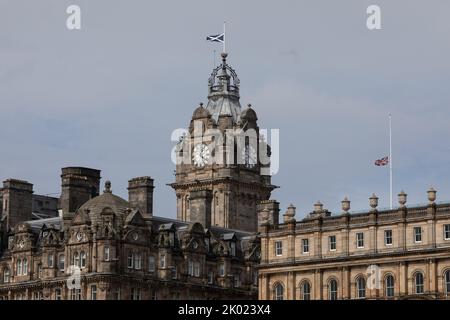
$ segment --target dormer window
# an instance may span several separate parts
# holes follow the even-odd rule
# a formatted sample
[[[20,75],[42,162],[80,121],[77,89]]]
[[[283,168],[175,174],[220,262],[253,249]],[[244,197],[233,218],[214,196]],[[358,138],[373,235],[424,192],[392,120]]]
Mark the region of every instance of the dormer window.
[[[236,244],[235,242],[231,242],[230,244],[230,248],[231,252],[230,252],[232,256],[236,256]]]

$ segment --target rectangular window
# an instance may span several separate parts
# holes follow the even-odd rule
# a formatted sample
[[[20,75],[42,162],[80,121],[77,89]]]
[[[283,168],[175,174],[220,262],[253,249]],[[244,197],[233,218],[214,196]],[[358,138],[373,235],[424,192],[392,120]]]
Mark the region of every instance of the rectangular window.
[[[200,277],[200,263],[198,262],[194,262],[194,276],[196,277]]]
[[[148,271],[151,272],[155,272],[156,266],[155,261],[155,257],[153,256],[149,256],[148,261]]]
[[[309,240],[307,239],[302,239],[302,253],[307,254],[305,253],[309,253]]]
[[[110,259],[110,250],[109,246],[105,246],[104,249],[104,261],[109,261]]]
[[[194,274],[194,272],[193,261],[189,260],[188,263],[188,274],[189,276],[193,276]]]
[[[62,253],[60,256],[59,254],[59,270],[64,272],[65,268],[65,257]]]
[[[234,286],[235,288],[239,288],[240,286],[240,280],[239,275],[235,275],[234,278]]]
[[[54,257],[51,253],[49,256],[48,254],[48,266],[49,268],[53,268],[54,266]]]
[[[283,244],[282,241],[275,241],[275,255],[278,256],[282,256],[283,251],[282,244]]]
[[[131,268],[132,270],[134,261],[134,257],[133,253],[129,252],[127,258],[127,266],[130,270]]]
[[[120,288],[116,288],[115,293],[115,299],[117,300],[121,300],[121,288],[119,287]]]
[[[414,227],[413,231],[414,235],[414,241],[415,243],[419,243],[422,242],[422,228],[420,227]]]
[[[336,249],[336,236],[334,235],[330,236],[329,237],[329,250],[331,251],[335,251]]]
[[[208,274],[208,284],[213,284],[214,282],[214,273],[211,271],[209,271]]]
[[[393,239],[392,230],[385,230],[384,233],[384,237],[385,245],[389,246],[393,244]]]
[[[177,279],[177,267],[175,266],[173,266],[171,270],[172,274],[172,279]]]
[[[357,248],[364,248],[364,233],[360,232],[362,233],[358,233],[356,234],[357,240]]]
[[[219,275],[220,277],[224,277],[225,275],[225,265],[224,263],[220,263],[219,266]]]
[[[97,300],[97,286],[95,285],[91,285],[91,300]]]
[[[61,294],[61,290],[62,289],[59,288],[55,289],[55,300],[61,300],[62,298]]]
[[[165,254],[161,254],[160,256],[159,267],[162,268],[166,268],[166,256]]]
[[[141,290],[138,288],[132,288],[131,291],[131,300],[141,300]]]
[[[135,253],[134,256],[134,267],[136,270],[140,270],[141,269],[142,261],[142,255],[139,253]]]
[[[71,289],[71,300],[81,300],[81,289],[77,289],[73,288],[75,289]]]
[[[445,226],[444,224],[444,239],[446,240],[450,240],[450,224],[446,224]]]

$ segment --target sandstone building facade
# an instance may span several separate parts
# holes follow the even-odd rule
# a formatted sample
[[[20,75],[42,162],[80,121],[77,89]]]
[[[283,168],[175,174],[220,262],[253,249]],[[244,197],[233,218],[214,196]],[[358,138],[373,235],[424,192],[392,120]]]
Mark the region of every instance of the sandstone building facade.
[[[328,300],[345,299],[447,299],[450,294],[450,203],[436,204],[436,190],[430,189],[428,193],[429,204],[424,206],[406,207],[406,195],[403,191],[399,195],[399,207],[393,210],[377,211],[378,198],[374,195],[370,198],[371,211],[349,214],[350,202],[347,198],[342,201],[343,214],[331,215],[320,202],[315,205],[315,209],[305,218],[299,221],[295,221],[295,208],[291,205],[285,214],[283,223],[272,222],[278,219],[278,211],[262,208],[262,219],[260,223],[262,255],[260,267],[259,299],[278,299],[301,300],[324,299]]]
[[[178,155],[193,153],[194,162],[179,164],[176,168],[176,180],[171,186],[175,189],[177,200],[177,221],[153,215],[153,178],[140,177],[129,180],[128,201],[113,194],[110,181],[106,182],[102,193],[100,189],[100,170],[78,167],[63,167],[61,177],[61,194],[59,198],[33,195],[33,185],[25,181],[8,179],[0,190],[0,299],[41,299],[52,300],[69,299],[73,300],[88,299],[257,299],[257,267],[260,257],[260,243],[257,234],[257,205],[259,201],[269,199],[272,187],[270,177],[261,174],[257,155],[251,159],[256,161],[251,163],[249,153],[245,153],[243,165],[237,162],[221,164],[208,163],[205,154],[205,142],[189,146],[187,137],[178,147]],[[204,123],[202,130],[213,128],[224,131],[231,128],[258,130],[256,113],[250,106],[242,111],[239,101],[239,78],[228,64],[224,53],[222,64],[214,70],[209,81],[209,101],[206,108],[201,106],[195,110],[192,121],[198,120]]]

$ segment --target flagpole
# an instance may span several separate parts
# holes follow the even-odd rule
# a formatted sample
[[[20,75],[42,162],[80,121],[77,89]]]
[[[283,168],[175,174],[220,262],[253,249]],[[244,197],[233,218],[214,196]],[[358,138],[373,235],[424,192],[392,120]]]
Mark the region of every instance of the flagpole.
[[[224,21],[223,26],[223,33],[224,37],[223,42],[223,53],[227,52],[226,51],[226,21]]]
[[[389,116],[389,156],[390,176],[390,208],[392,211],[393,207],[393,196],[392,192],[393,186],[393,179],[392,170],[393,166],[392,159],[392,117],[390,113]]]

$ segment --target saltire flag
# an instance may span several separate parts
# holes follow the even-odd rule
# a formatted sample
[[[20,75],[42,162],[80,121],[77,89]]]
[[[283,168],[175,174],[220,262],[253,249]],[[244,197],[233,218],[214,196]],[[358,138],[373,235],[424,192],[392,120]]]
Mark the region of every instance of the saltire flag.
[[[384,157],[375,161],[375,165],[378,166],[384,166],[388,164],[389,162],[389,157],[387,156],[385,157]]]
[[[218,42],[223,43],[224,41],[224,35],[223,33],[218,35],[213,35],[207,36],[206,40],[209,41],[214,42]]]

